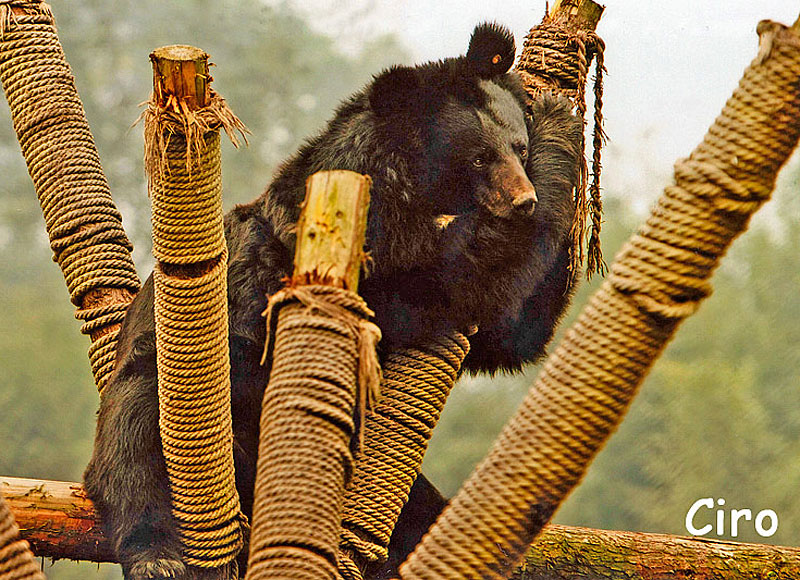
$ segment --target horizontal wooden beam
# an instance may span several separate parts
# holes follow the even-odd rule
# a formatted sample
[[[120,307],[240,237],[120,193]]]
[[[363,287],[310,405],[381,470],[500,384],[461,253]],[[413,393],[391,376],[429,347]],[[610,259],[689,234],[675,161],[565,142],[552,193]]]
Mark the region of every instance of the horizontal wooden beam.
[[[115,562],[115,556],[111,547],[102,534],[92,502],[87,497],[80,483],[0,477],[0,492],[8,503],[20,529],[20,535],[29,542],[36,556],[100,562]]]
[[[796,548],[730,542],[646,533],[609,531],[550,525],[544,531],[528,554],[526,566],[514,577],[518,580],[563,579],[579,577],[634,580],[672,578],[677,573],[685,571],[695,580],[747,577],[755,569],[765,579],[773,571],[776,578],[791,577],[779,575],[788,570],[800,570],[800,549]],[[79,483],[0,477],[0,491],[14,514],[24,539],[29,541],[35,555],[41,557],[62,558],[100,562],[115,562],[115,557],[99,526],[93,506]]]
[[[709,580],[754,578],[800,579],[800,549],[759,544],[752,544],[661,534],[598,530],[585,528],[548,525],[527,553],[524,567],[514,576],[514,580],[572,580],[576,578],[587,578],[609,580],[673,580],[681,578],[696,580]]]

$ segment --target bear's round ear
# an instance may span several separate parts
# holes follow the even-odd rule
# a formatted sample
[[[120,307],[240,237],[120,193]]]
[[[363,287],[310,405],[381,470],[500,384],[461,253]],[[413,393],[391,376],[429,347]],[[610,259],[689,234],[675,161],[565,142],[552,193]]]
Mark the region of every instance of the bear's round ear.
[[[515,43],[513,35],[507,28],[496,23],[484,23],[477,26],[473,32],[466,57],[480,78],[489,78],[506,73],[512,66],[515,54]]]
[[[391,116],[397,114],[408,115],[417,111],[420,92],[420,82],[416,71],[410,67],[400,66],[393,66],[376,77],[370,87],[368,96],[371,108],[379,116]]]

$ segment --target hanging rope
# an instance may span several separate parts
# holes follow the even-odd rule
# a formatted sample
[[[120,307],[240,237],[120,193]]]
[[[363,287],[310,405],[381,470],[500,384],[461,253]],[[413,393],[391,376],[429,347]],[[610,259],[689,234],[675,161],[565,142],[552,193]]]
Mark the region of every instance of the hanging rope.
[[[34,558],[27,541],[19,540],[19,529],[5,500],[0,495],[0,580],[44,580],[45,576]]]
[[[795,32],[775,23],[763,22],[759,25],[762,49],[720,115],[691,157],[676,164],[675,185],[667,188],[647,222],[623,249],[611,269],[611,274],[546,363],[530,393],[494,445],[414,553],[401,568],[402,579],[504,578],[520,561],[524,550],[552,515],[567,493],[578,483],[588,465],[623,416],[639,385],[683,318],[692,314],[711,290],[708,280],[733,239],[745,229],[750,217],[770,195],[778,171],[796,145],[800,131],[800,39]]]
[[[163,107],[152,101],[145,113],[145,160],[152,202],[154,254],[158,262],[154,271],[156,333],[160,431],[169,476],[173,512],[184,547],[184,562],[195,567],[214,568],[230,565],[235,570],[235,558],[243,546],[244,526],[234,481],[227,306],[227,253],[223,230],[220,159],[220,127],[243,129],[220,97],[212,93],[207,108],[192,112],[171,104]]]
[[[459,374],[461,365],[469,350],[469,343],[464,335],[456,334],[420,347],[390,354],[384,364],[380,403],[367,415],[364,430],[365,443],[356,459],[356,466],[352,481],[345,493],[339,561],[339,572],[344,580],[361,580],[363,569],[377,567],[387,559],[389,540],[402,508],[408,498],[411,487],[418,474],[431,436],[449,394]]]
[[[606,266],[603,260],[599,236],[602,222],[602,206],[600,182],[601,170],[601,151],[605,138],[603,127],[602,104],[605,42],[592,30],[575,30],[547,16],[541,24],[532,28],[527,35],[515,70],[522,78],[529,95],[534,99],[542,92],[556,91],[569,97],[575,104],[576,111],[586,126],[587,109],[585,91],[590,63],[595,60],[592,170],[592,179],[587,191],[587,179],[588,169],[584,158],[582,162],[580,182],[575,192],[576,210],[572,231],[573,245],[570,268],[575,276],[584,262],[584,237],[588,238],[586,257],[586,269],[588,278],[594,273],[606,274]],[[592,223],[587,231],[587,220]],[[582,141],[581,150],[585,147]]]
[[[10,107],[15,130],[41,205],[55,260],[62,269],[78,319],[85,321],[81,331],[92,338],[89,356],[95,383],[101,392],[112,371],[118,330],[128,304],[141,286],[130,255],[132,248],[122,228],[120,215],[113,202],[70,70],[63,53],[49,6],[45,2],[16,0],[0,2],[0,76]]]
[[[352,291],[328,286],[309,285],[286,289],[270,297],[267,314],[268,336],[265,358],[272,360],[269,383],[263,401],[250,556],[247,579],[285,578],[317,580],[336,577],[336,563],[344,488],[352,473],[351,439],[355,429],[353,409],[362,419],[366,407],[377,396],[380,383],[380,368],[375,349],[380,336],[379,328],[367,320],[372,313],[361,298]]]

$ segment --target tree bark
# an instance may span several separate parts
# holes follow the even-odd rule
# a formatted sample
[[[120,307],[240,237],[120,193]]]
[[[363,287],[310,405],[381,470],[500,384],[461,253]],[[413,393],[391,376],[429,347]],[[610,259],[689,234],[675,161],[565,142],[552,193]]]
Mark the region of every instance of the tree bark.
[[[526,562],[513,580],[671,580],[682,579],[705,580],[738,579],[742,578],[786,580],[800,578],[800,549],[657,534],[598,530],[550,525],[544,530],[526,556]]]

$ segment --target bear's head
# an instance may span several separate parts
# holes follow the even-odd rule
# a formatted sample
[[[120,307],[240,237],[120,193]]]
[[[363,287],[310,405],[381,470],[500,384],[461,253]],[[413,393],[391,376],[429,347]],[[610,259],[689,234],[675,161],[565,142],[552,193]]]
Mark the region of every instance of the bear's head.
[[[428,204],[434,213],[454,215],[477,210],[502,218],[527,218],[533,214],[537,199],[535,190],[525,171],[529,142],[527,121],[525,114],[526,96],[517,76],[508,72],[514,60],[515,48],[513,36],[508,30],[496,24],[481,24],[474,29],[466,56],[410,67],[393,67],[376,77],[368,93],[369,103],[377,121],[397,147],[410,152],[420,201]]]

